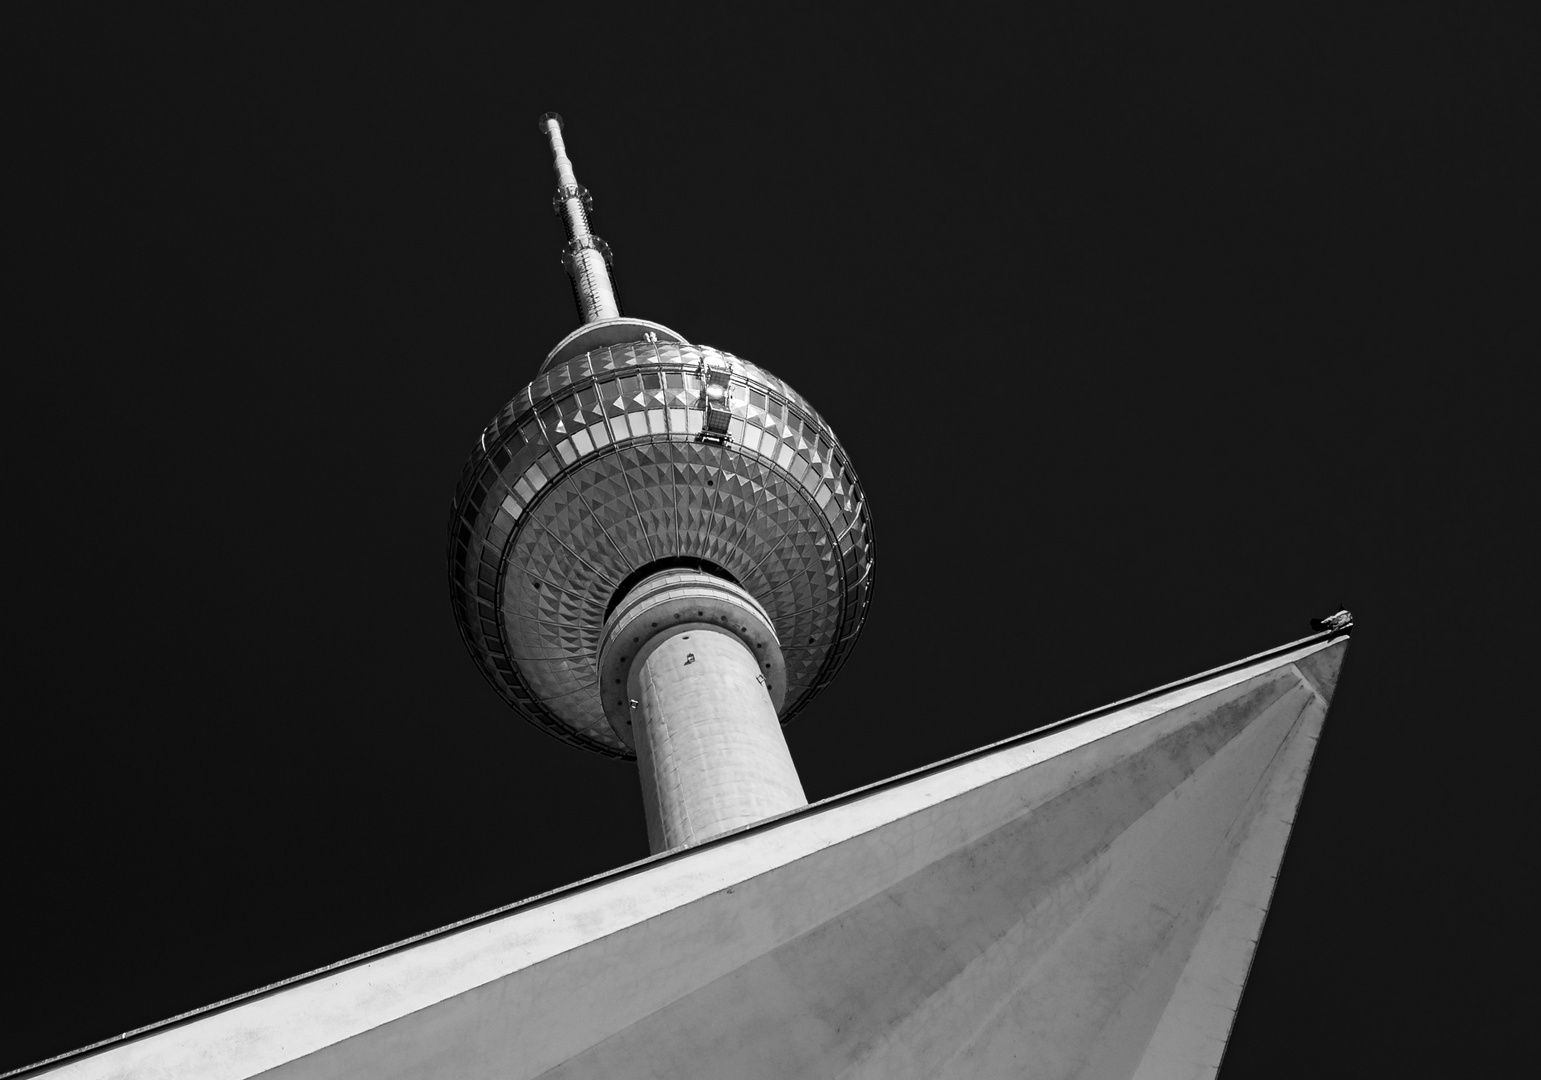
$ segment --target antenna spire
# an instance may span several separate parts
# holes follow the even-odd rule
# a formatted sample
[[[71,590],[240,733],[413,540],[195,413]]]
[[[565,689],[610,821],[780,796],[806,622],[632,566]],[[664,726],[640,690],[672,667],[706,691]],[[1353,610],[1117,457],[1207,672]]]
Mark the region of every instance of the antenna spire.
[[[589,191],[576,182],[571,161],[567,156],[562,134],[563,122],[559,114],[550,111],[539,119],[540,130],[549,137],[558,184],[553,203],[555,211],[563,220],[568,240],[561,260],[571,280],[582,323],[587,324],[620,317],[620,311],[609,272],[613,257],[609,246],[591,231],[589,221],[593,203]]]

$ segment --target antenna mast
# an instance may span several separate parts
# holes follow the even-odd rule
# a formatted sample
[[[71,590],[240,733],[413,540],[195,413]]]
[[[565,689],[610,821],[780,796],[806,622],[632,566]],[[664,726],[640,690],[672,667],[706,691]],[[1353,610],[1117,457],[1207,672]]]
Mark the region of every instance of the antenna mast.
[[[562,135],[563,121],[559,114],[550,111],[539,119],[539,128],[549,138],[559,185],[553,201],[555,211],[563,220],[568,239],[561,261],[571,280],[582,323],[586,324],[621,317],[609,271],[613,258],[610,247],[590,230],[589,217],[593,204],[588,190],[577,183]]]

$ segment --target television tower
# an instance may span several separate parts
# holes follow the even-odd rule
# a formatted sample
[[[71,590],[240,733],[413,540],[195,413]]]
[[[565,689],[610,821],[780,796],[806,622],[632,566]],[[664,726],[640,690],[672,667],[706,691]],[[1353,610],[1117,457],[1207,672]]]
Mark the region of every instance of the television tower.
[[[231,1080],[407,1080],[440,1075],[472,1080],[653,1076],[779,1080],[839,1077],[1095,1077],[1101,1080],[1212,1080],[1221,1061],[1354,622],[1346,610],[1315,621],[1308,636],[807,807],[780,728],[830,680],[851,649],[871,599],[870,513],[843,449],[808,402],[766,370],[619,311],[606,247],[589,229],[590,196],[575,180],[555,114],[540,120],[553,148],[569,272],[583,321],[484,430],[455,494],[449,570],[461,633],[489,680],[517,712],[567,743],[638,763],[651,846],[663,854],[58,1057],[27,1070],[69,1080],[218,1076]],[[688,847],[737,828],[724,842]]]
[[[570,277],[582,324],[551,351],[529,383],[487,424],[464,470],[451,507],[449,557],[453,605],[464,640],[490,683],[516,712],[560,740],[610,757],[637,760],[650,845],[655,852],[691,844],[807,804],[781,728],[830,681],[853,647],[870,603],[873,560],[871,514],[848,457],[829,426],[799,393],[764,368],[645,320],[622,317],[610,274],[613,254],[591,228],[592,196],[576,180],[557,113],[538,121],[551,146],[558,183],[553,205],[568,234],[562,261]]]

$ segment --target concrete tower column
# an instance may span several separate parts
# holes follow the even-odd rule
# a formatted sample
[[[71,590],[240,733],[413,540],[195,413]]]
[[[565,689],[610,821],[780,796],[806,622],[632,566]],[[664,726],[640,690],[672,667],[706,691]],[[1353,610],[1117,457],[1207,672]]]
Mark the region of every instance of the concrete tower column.
[[[785,690],[785,663],[770,619],[748,592],[721,578],[694,570],[666,570],[645,579],[629,590],[607,621],[600,647],[601,692],[610,722],[636,749],[650,844],[654,853],[697,842],[808,804],[777,718]]]

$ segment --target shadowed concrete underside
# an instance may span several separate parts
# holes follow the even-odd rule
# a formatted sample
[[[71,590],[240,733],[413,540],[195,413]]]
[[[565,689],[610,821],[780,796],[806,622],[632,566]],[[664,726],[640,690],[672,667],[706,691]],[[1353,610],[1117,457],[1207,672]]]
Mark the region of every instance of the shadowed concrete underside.
[[[75,1077],[645,1077],[788,1078],[1010,1077],[1167,1078],[1215,1074],[1347,642],[1342,638],[1308,643],[1027,741],[1017,740],[778,821],[273,992],[59,1065],[57,1075]]]

